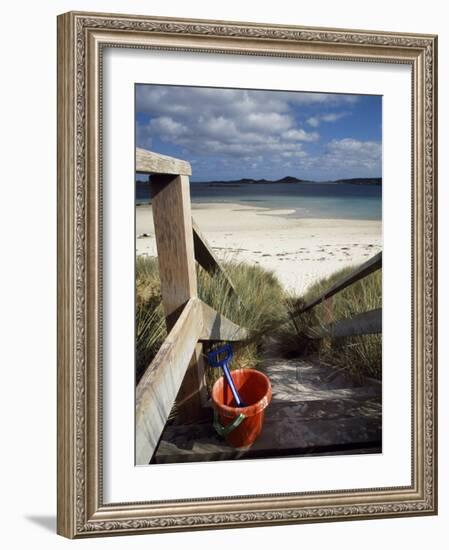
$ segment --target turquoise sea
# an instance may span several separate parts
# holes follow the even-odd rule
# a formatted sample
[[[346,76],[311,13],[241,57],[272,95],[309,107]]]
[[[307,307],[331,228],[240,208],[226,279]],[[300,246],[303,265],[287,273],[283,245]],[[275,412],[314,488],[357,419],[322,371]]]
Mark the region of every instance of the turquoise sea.
[[[234,203],[257,206],[273,209],[291,209],[295,211],[291,216],[307,218],[382,220],[382,186],[378,185],[337,184],[333,183],[302,183],[236,184],[190,183],[191,203]],[[150,196],[149,185],[137,184],[136,203],[140,204],[148,201]]]

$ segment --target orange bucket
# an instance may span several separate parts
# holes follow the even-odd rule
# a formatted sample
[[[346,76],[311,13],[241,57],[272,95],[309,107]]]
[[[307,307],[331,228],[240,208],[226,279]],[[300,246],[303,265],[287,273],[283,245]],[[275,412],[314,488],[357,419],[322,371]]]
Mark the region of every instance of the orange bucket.
[[[231,390],[224,376],[220,377],[215,383],[212,389],[212,398],[214,409],[214,426],[218,434],[225,438],[230,445],[238,448],[252,445],[261,432],[263,425],[265,408],[269,405],[272,397],[271,383],[266,375],[256,370],[250,369],[236,369],[231,372],[232,379],[245,407],[235,407],[235,401]]]

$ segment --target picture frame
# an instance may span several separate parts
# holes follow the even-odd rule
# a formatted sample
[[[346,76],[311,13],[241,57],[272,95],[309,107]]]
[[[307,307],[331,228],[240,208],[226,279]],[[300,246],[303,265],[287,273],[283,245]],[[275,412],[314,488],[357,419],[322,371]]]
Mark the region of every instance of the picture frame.
[[[430,35],[199,20],[78,12],[69,12],[58,17],[58,438],[58,533],[69,538],[112,535],[288,524],[295,523],[428,515],[437,513],[437,234],[437,36]],[[411,441],[410,456],[411,484],[398,486],[283,492],[238,495],[222,494],[200,498],[154,498],[149,490],[146,500],[105,502],[103,427],[106,411],[103,406],[103,332],[104,310],[103,281],[103,167],[102,132],[103,54],[107,48],[145,51],[200,52],[205,55],[238,55],[250,60],[258,57],[321,60],[330,62],[371,63],[408,66],[411,70],[411,228],[411,312],[402,312],[411,322],[411,353],[410,418]]]

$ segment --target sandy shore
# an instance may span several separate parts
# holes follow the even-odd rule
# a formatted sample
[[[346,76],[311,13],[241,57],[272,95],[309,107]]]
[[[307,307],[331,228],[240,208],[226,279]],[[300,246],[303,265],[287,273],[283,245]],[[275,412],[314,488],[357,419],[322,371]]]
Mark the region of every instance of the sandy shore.
[[[264,208],[234,204],[192,204],[192,215],[215,252],[220,259],[244,261],[260,265],[275,272],[279,279],[287,289],[299,294],[307,290],[309,286],[322,277],[329,275],[343,267],[361,263],[382,249],[382,226],[380,221],[312,219],[300,219],[288,216],[294,211],[286,210],[272,210]],[[151,206],[138,206],[136,210],[136,253],[142,255],[157,256]]]

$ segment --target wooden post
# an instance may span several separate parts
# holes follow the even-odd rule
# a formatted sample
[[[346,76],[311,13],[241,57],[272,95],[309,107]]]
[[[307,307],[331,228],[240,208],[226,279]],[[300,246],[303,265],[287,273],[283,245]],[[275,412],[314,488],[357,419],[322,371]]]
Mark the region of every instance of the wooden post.
[[[185,175],[158,175],[151,175],[152,202],[162,298],[168,331],[173,327],[186,303],[197,296],[197,287],[189,187],[189,178]],[[183,422],[193,422],[202,416],[202,407],[204,400],[204,367],[202,361],[202,345],[198,342],[176,400],[180,416]]]
[[[169,332],[179,316],[180,311],[190,298],[197,297],[197,288],[190,207],[189,188],[188,176],[152,175],[151,180],[152,202],[155,233],[158,255],[159,272],[161,283],[162,300],[167,322],[167,328]]]

